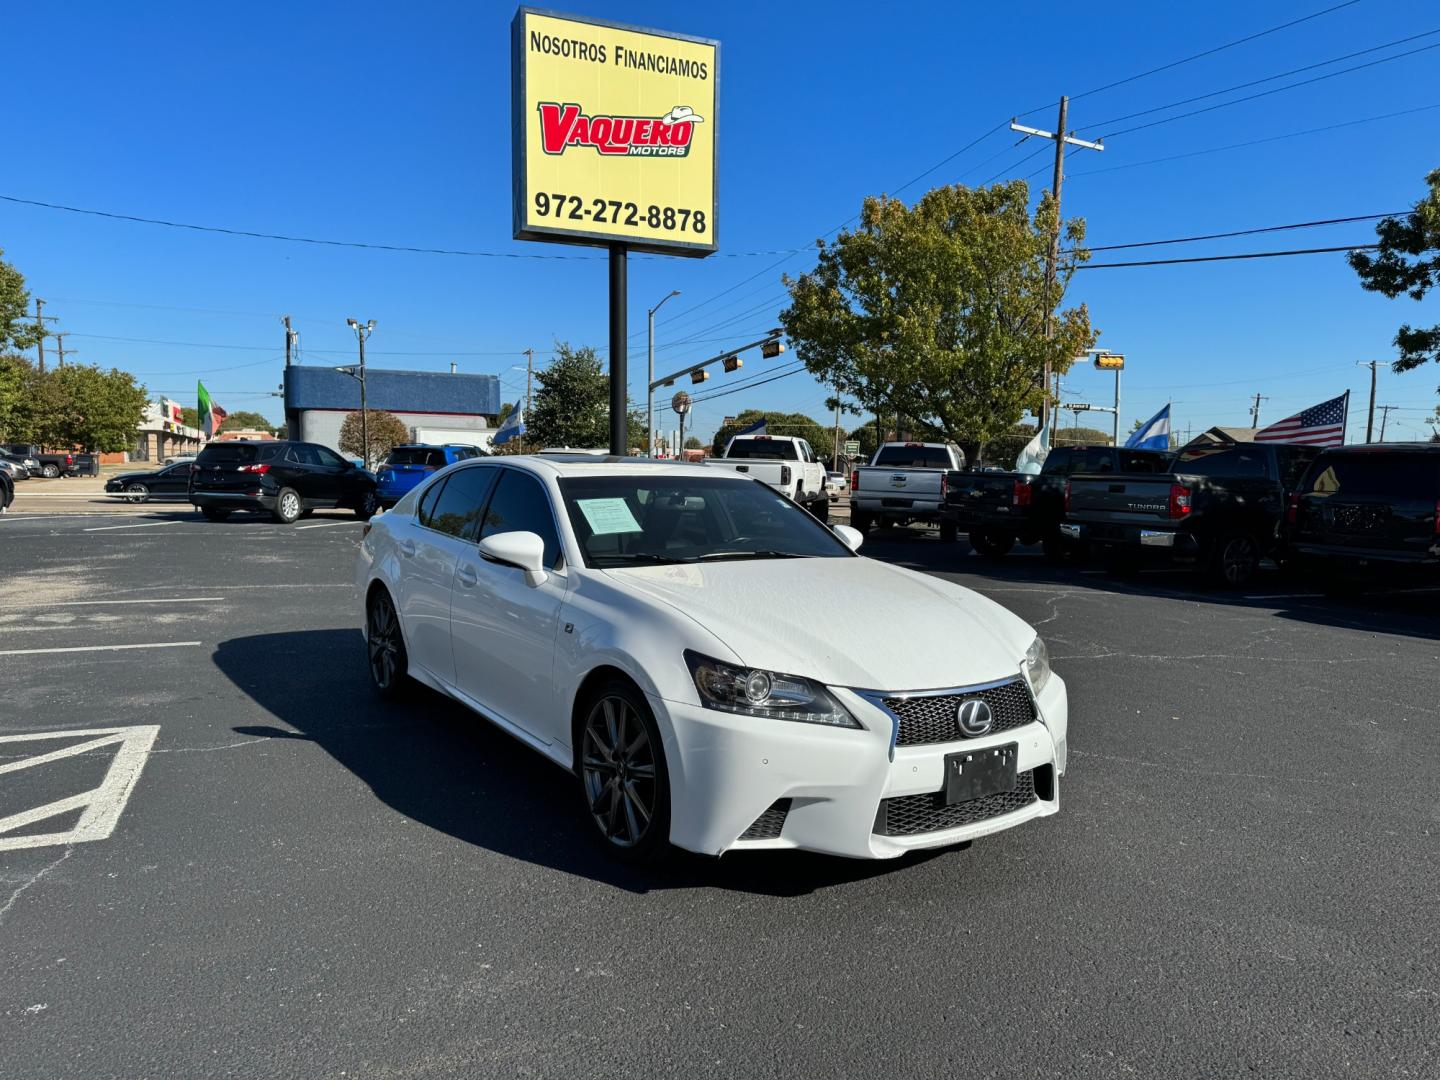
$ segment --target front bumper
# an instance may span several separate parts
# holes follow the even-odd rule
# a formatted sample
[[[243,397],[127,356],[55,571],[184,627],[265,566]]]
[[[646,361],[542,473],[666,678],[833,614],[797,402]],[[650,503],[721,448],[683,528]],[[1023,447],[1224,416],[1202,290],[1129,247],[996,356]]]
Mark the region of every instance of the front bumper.
[[[1053,674],[1037,701],[1040,721],[980,738],[928,745],[891,747],[894,725],[888,713],[850,690],[831,689],[864,727],[854,730],[740,716],[652,696],[649,700],[663,731],[672,800],[671,841],[679,847],[706,854],[757,848],[794,848],[857,858],[895,858],[911,850],[951,846],[1058,812],[1058,775],[1064,772],[1067,753],[1068,697],[1064,682]],[[1017,745],[1017,772],[1031,774],[1038,794],[1023,806],[963,825],[904,835],[887,835],[877,817],[883,801],[937,793],[944,789],[945,754],[1011,744]],[[772,825],[783,807],[783,826],[752,829],[768,811]]]

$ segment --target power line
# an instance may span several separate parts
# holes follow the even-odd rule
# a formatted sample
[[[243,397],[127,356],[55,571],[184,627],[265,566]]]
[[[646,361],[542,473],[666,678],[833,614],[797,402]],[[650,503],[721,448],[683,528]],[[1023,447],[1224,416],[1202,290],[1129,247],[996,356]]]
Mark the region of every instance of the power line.
[[[1074,270],[1132,267],[1241,260],[1355,251],[1376,249],[1381,245],[1375,244],[1362,244],[1335,247],[1259,252],[1239,254],[1204,256],[1170,259],[1103,263],[1086,263],[1075,266]]]
[[[1084,249],[1090,252],[1118,250],[1186,243],[1324,226],[1402,216],[1409,211],[1384,214],[1361,215],[1263,227],[1257,227],[1233,231],[1168,239],[1091,247]],[[1073,250],[1064,253],[1071,254]]]
[[[273,351],[273,345],[247,345],[135,338],[93,334],[71,333],[75,337],[129,343],[187,347],[253,351]],[[474,357],[487,356],[511,356],[520,354],[518,350],[476,351],[448,350],[423,351],[366,350],[371,355],[400,356]],[[307,348],[308,353],[350,355],[354,350],[340,349],[323,349]]]
[[[1085,125],[1085,129],[1098,128],[1167,110],[1287,77],[1435,35],[1440,32],[1438,28],[1357,51],[1206,93]]]
[[[757,387],[764,384],[793,376],[807,370],[802,365],[796,369],[770,375],[770,377],[759,380],[746,385],[742,385],[691,398],[693,403],[701,403]]]

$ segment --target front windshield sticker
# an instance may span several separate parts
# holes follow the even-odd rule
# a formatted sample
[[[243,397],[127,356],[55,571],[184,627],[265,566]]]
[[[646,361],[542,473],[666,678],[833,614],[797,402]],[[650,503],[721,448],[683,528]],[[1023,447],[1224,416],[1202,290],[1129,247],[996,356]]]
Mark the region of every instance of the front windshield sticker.
[[[575,500],[578,506],[595,535],[605,535],[625,533],[638,533],[642,531],[629,506],[624,498],[592,498]]]

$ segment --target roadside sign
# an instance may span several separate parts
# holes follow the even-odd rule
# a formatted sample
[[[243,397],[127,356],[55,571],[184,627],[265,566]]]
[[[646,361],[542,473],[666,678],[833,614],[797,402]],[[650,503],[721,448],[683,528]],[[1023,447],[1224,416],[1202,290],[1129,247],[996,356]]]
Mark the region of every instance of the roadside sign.
[[[690,411],[691,405],[691,398],[689,394],[683,390],[677,392],[672,398],[671,403],[673,411],[678,414],[683,416]]]
[[[716,164],[719,43],[713,40],[522,7],[512,22],[513,225],[516,239],[606,246],[618,242],[632,250],[702,257],[717,250]]]
[[[862,446],[858,440],[848,440],[843,443],[843,451],[848,456],[854,456],[859,454]]]

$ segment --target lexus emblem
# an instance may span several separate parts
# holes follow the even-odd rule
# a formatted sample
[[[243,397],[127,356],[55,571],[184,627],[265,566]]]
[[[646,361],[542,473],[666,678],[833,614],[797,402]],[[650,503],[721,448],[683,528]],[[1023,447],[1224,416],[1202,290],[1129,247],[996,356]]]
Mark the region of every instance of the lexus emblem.
[[[993,714],[987,702],[978,698],[971,698],[963,701],[958,707],[956,716],[958,729],[963,737],[979,737],[989,732],[993,726]]]

